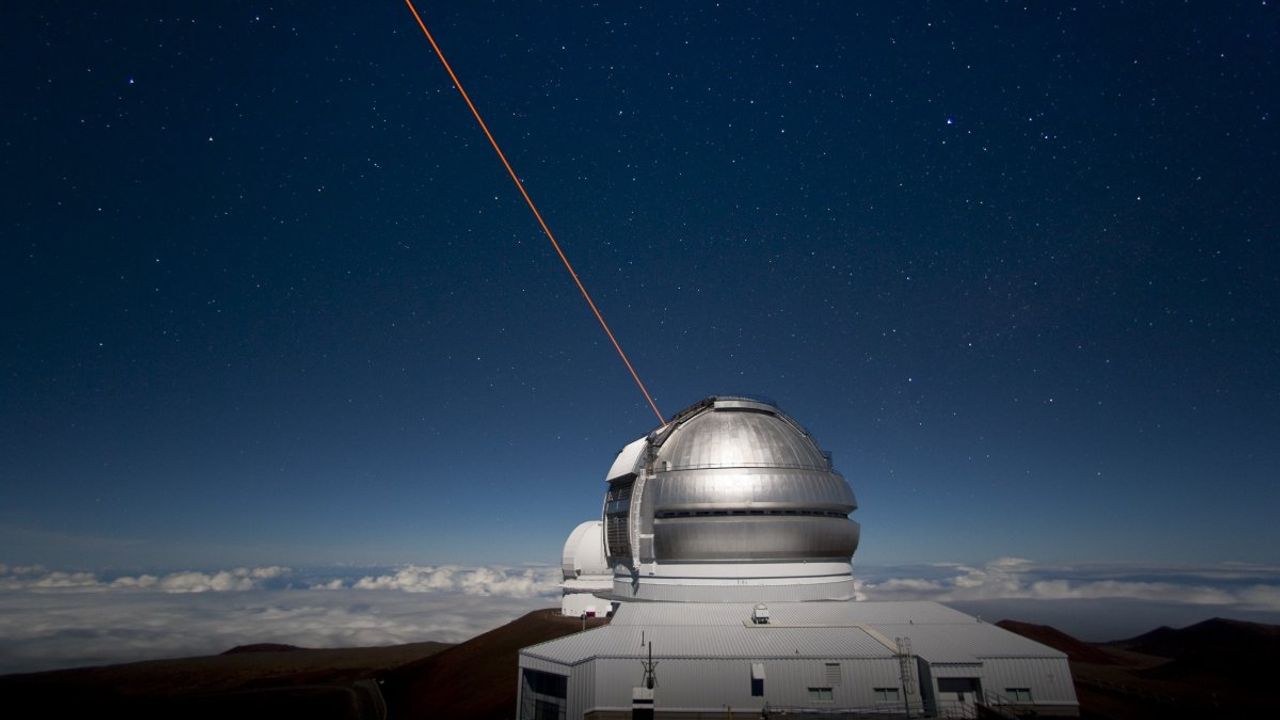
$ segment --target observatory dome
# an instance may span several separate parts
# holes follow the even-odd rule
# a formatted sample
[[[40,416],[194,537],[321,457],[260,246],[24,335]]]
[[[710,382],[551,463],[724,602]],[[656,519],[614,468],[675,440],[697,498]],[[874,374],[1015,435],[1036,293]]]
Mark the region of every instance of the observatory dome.
[[[562,556],[562,567],[563,581],[560,586],[562,591],[561,611],[563,615],[576,617],[600,615],[608,606],[598,597],[610,593],[613,584],[612,571],[606,560],[603,539],[603,523],[599,519],[581,523],[571,532],[564,545]]]
[[[607,558],[614,571],[614,594],[622,597],[663,600],[830,599],[852,595],[851,558],[858,544],[859,526],[847,517],[857,506],[852,490],[832,466],[830,458],[800,425],[769,403],[742,397],[711,397],[679,412],[670,422],[623,448],[610,470],[603,517]]]
[[[825,471],[829,469],[829,460],[802,429],[784,420],[781,415],[756,409],[757,403],[723,400],[716,407],[719,412],[700,413],[690,418],[662,444],[659,460],[670,470],[735,467],[758,467],[799,468]]]
[[[598,520],[582,522],[573,530],[567,539],[562,552],[562,571],[564,581],[585,576],[597,576],[608,575],[612,572],[606,561],[602,537],[602,522]]]

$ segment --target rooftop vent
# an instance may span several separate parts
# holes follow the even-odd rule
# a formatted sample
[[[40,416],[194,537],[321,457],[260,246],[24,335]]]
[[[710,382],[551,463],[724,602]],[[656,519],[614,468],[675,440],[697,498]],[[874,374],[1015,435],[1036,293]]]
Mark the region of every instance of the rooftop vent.
[[[754,606],[752,611],[751,620],[753,624],[768,624],[770,621],[770,612],[768,608],[763,602]]]

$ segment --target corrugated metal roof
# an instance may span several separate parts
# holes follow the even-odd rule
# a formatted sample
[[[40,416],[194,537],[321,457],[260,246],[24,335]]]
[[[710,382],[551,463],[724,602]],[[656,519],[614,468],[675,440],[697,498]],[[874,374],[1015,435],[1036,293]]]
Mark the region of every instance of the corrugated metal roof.
[[[976,663],[980,658],[1015,657],[1066,658],[1064,653],[993,625],[971,619],[967,624],[906,624],[874,623],[869,626],[890,638],[903,637],[910,638],[913,653],[932,663]]]
[[[768,602],[772,625],[811,625],[832,626],[889,623],[977,623],[977,619],[934,602],[880,602],[811,601],[807,602]],[[656,625],[677,626],[739,625],[750,619],[754,603],[625,602],[619,607],[612,622],[614,626],[652,626]]]
[[[859,628],[774,627],[762,626],[739,626],[694,627],[686,626],[672,627],[606,626],[525,648],[521,654],[572,665],[593,658],[644,658],[651,641],[655,658],[737,658],[748,659],[789,658],[892,658],[894,654]]]
[[[909,637],[913,653],[932,663],[973,663],[988,657],[1024,657],[1065,658],[1065,654],[934,602],[823,602],[769,603],[770,623],[756,626],[749,621],[754,603],[659,603],[631,602],[620,605],[610,625],[526,648],[522,654],[571,665],[595,657],[642,658],[648,650],[642,643],[653,642],[654,657],[683,658],[892,658],[895,638]]]

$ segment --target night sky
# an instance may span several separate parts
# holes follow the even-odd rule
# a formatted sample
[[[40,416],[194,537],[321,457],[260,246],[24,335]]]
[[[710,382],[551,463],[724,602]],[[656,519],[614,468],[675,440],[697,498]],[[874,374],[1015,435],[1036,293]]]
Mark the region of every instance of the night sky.
[[[978,561],[1009,555],[1045,562],[1280,563],[1280,11],[1274,2],[1002,3],[494,3],[421,1],[424,17],[666,415],[713,393],[770,397],[813,433],[857,492],[864,538],[855,563]],[[77,568],[226,566],[230,563],[554,562],[572,525],[599,513],[604,474],[618,449],[656,423],[402,2],[373,3],[5,3],[0,11],[0,169],[0,329],[0,561]]]

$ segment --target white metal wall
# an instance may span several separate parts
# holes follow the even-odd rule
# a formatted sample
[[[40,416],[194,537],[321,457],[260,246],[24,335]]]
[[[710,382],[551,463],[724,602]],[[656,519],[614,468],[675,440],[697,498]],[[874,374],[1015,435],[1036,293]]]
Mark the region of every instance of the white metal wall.
[[[658,710],[722,710],[726,707],[759,710],[767,700],[774,707],[868,708],[877,706],[874,687],[901,687],[897,659],[709,659],[658,659],[656,700]],[[592,709],[630,709],[632,688],[643,684],[643,670],[638,659],[602,658],[570,666],[522,655],[519,666],[568,676],[567,718],[579,718]],[[984,658],[980,669],[970,666],[971,676],[979,676],[984,690],[1004,695],[1009,687],[1030,687],[1034,704],[1078,705],[1066,659],[1052,658]],[[834,686],[832,703],[815,703],[809,698],[808,687],[830,687],[825,663],[840,663],[840,682]],[[751,697],[751,662],[763,662],[766,676],[763,697]],[[936,692],[937,679],[926,667],[917,668],[927,692]],[[901,703],[893,703],[885,709],[893,713],[901,709]]]
[[[758,710],[767,701],[771,706],[828,708],[839,707],[871,708],[877,705],[874,687],[900,687],[898,663],[894,658],[853,660],[775,659],[754,660],[765,665],[764,697],[751,697],[751,659],[659,659],[657,670],[656,706],[659,711],[685,709],[722,710],[726,707]],[[642,682],[643,670],[636,659],[596,659],[594,704],[583,709],[630,708],[631,689]],[[833,687],[833,700],[829,703],[816,703],[809,698],[808,687],[831,687],[825,668],[826,662],[839,662],[841,666],[840,682]],[[892,712],[901,708],[901,703],[893,703],[888,707]]]
[[[982,681],[984,690],[1005,695],[1007,687],[1027,687],[1031,689],[1033,702],[1037,704],[1078,704],[1067,660],[1058,658],[984,658],[983,662]]]
[[[566,718],[575,720],[582,717],[591,708],[595,705],[594,699],[596,692],[595,678],[596,672],[596,663],[589,661],[573,667],[568,681],[568,697]]]

